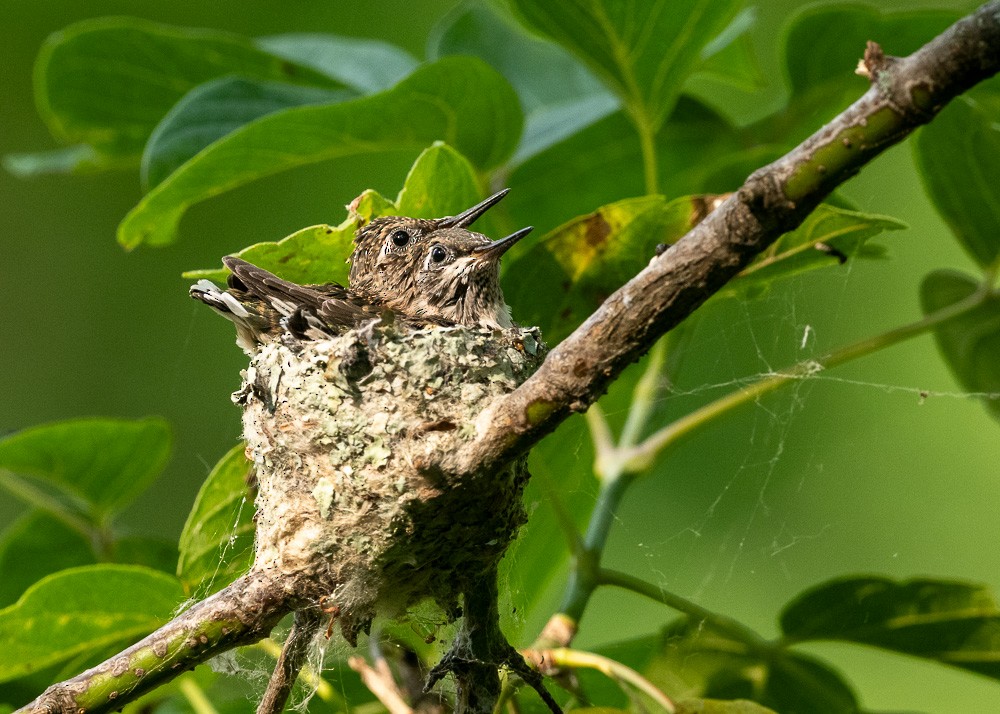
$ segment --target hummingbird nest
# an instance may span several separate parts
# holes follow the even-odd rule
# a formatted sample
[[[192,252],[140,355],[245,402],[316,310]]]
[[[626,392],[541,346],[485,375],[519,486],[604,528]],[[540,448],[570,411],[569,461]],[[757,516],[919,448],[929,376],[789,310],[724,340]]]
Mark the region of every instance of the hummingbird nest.
[[[528,476],[524,457],[500,471],[489,469],[457,479],[450,475],[449,459],[476,434],[476,419],[494,399],[517,388],[537,367],[543,357],[537,330],[455,327],[405,331],[378,320],[338,336],[316,341],[278,341],[262,347],[244,374],[244,386],[233,398],[244,407],[244,433],[259,485],[254,569],[278,571],[307,599],[337,613],[344,636],[352,645],[376,615],[394,617],[425,598],[433,599],[453,620],[460,612],[459,597],[484,577],[494,577],[496,566],[526,517],[521,498]]]

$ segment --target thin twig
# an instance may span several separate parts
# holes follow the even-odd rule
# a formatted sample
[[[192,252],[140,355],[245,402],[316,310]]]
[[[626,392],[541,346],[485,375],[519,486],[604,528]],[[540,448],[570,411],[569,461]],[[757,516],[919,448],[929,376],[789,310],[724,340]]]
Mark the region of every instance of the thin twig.
[[[385,658],[380,657],[376,659],[374,667],[370,666],[361,656],[355,656],[348,659],[348,665],[359,674],[364,684],[386,708],[390,714],[413,714],[413,709],[406,703],[400,690],[396,684],[393,675]]]
[[[293,625],[285,642],[266,689],[257,710],[257,714],[279,714],[283,711],[313,640],[321,624],[322,620],[320,612],[314,608],[304,608],[295,613]]]
[[[687,615],[694,621],[705,623],[717,631],[745,643],[750,648],[759,652],[768,652],[774,649],[774,644],[767,640],[747,626],[729,617],[716,613],[680,596],[657,587],[636,577],[615,570],[601,568],[597,575],[599,585],[614,586],[628,590],[663,604]]]
[[[218,714],[217,710],[208,698],[202,688],[195,680],[193,675],[189,675],[179,678],[178,683],[178,687],[184,697],[195,714]]]
[[[962,300],[925,316],[913,322],[839,348],[821,357],[809,359],[773,373],[735,392],[728,394],[693,411],[659,430],[625,453],[625,457],[630,469],[638,472],[649,468],[658,454],[664,449],[739,406],[753,402],[787,384],[810,377],[821,371],[832,368],[923,334],[949,321],[960,317],[983,304],[992,293],[985,287]]]

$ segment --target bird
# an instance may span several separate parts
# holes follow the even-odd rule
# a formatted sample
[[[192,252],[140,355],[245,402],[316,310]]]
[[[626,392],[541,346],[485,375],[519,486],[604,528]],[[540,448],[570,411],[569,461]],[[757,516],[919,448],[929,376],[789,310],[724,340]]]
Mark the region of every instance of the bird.
[[[508,193],[505,189],[457,215],[436,219],[419,219],[400,216],[379,217],[357,231],[347,288],[336,283],[299,284],[283,279],[240,258],[228,255],[222,262],[231,272],[224,290],[205,279],[190,287],[190,295],[236,324],[237,344],[252,357],[261,347],[287,335],[306,340],[324,339],[388,315],[409,327],[461,325],[503,330],[514,326],[499,283],[499,266],[502,255],[532,230],[529,226],[496,241],[467,228]]]

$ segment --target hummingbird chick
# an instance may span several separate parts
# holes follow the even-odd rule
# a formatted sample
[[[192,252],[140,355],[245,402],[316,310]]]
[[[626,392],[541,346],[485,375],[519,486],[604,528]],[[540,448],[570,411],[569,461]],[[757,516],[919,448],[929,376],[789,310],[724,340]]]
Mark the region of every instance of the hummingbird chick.
[[[499,264],[502,254],[532,230],[529,226],[495,242],[466,228],[507,194],[505,189],[458,215],[437,219],[418,219],[403,217],[381,217],[357,231],[348,288],[335,283],[301,285],[287,281],[232,255],[222,260],[231,271],[225,291],[205,279],[190,287],[190,294],[236,324],[238,345],[252,356],[261,346],[279,339],[285,332],[302,339],[320,339],[347,331],[390,311],[401,323],[413,326],[460,325],[505,329],[514,326],[499,284]]]

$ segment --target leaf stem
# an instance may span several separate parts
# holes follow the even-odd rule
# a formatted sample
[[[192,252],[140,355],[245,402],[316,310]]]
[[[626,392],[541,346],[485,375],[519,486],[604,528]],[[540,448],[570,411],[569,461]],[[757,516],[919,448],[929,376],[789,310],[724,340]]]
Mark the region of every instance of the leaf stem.
[[[178,679],[178,688],[190,706],[194,714],[218,714],[218,712],[206,695],[204,691],[191,675],[187,675]]]
[[[646,369],[634,388],[632,402],[619,441],[619,446],[632,447],[637,441],[646,425],[653,407],[663,390],[664,378],[662,372],[665,364],[667,351],[667,339],[660,339],[649,352]]]
[[[594,403],[585,415],[595,447],[595,460],[594,469],[600,483],[600,491],[581,545],[574,553],[576,561],[568,581],[560,613],[574,622],[578,622],[598,584],[596,577],[604,550],[619,504],[637,474],[630,468],[630,460],[626,457],[634,442],[645,428],[650,414],[662,387],[662,371],[666,358],[666,341],[662,340],[652,348],[644,373],[637,383],[619,442],[615,444],[604,415],[598,404]]]
[[[632,113],[632,118],[638,135],[643,166],[645,194],[654,195],[659,193],[658,161],[656,153],[655,140],[655,130],[645,114]]]
[[[729,394],[690,413],[663,428],[629,450],[627,461],[629,470],[636,473],[646,470],[661,451],[725,414],[742,405],[754,401],[788,383],[807,378],[817,373],[873,353],[925,333],[942,324],[958,317],[981,305],[990,293],[988,286],[964,299],[930,314],[916,321],[842,347],[821,357],[800,362],[782,371],[770,374],[745,388]]]
[[[19,474],[0,468],[0,482],[5,490],[30,505],[38,508],[48,513],[89,540],[95,541],[99,538],[97,529],[93,523],[81,514],[71,510],[54,495],[35,485],[29,479],[21,477]]]
[[[633,669],[619,662],[595,653],[565,648],[535,651],[532,658],[538,658],[547,667],[587,668],[596,670],[619,683],[623,682],[631,685],[654,700],[662,709],[670,714],[674,714],[676,709],[672,701],[650,681]]]
[[[600,585],[613,586],[628,590],[663,604],[687,615],[693,620],[709,625],[712,629],[745,643],[750,648],[759,652],[771,652],[776,645],[745,625],[732,618],[716,613],[680,596],[653,585],[639,578],[615,570],[602,568],[597,572],[597,580]]]

